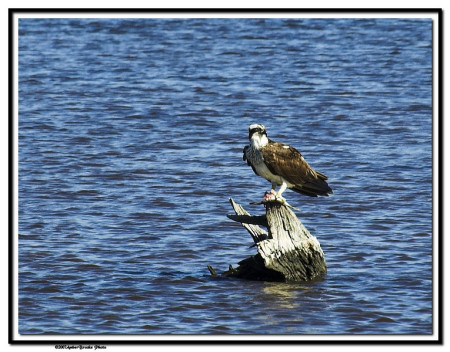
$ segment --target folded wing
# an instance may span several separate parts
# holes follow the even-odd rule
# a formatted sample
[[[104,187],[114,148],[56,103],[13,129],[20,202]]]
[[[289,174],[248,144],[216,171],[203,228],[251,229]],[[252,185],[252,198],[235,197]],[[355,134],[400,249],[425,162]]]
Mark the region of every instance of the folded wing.
[[[325,180],[327,180],[327,176],[311,168],[299,151],[292,147],[278,142],[270,141],[263,149],[263,155],[264,161],[269,170],[274,174],[282,177],[295,186],[290,188],[296,192],[315,197],[319,195],[324,196],[333,193]]]

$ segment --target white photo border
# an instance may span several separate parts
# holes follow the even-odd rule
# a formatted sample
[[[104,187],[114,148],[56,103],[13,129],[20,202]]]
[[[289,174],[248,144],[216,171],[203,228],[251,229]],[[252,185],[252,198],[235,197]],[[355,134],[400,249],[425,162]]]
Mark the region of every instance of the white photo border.
[[[9,327],[9,344],[56,344],[93,345],[136,344],[201,344],[222,343],[257,344],[281,343],[312,344],[409,344],[442,344],[443,298],[442,195],[442,159],[443,79],[442,75],[443,63],[443,37],[442,9],[264,9],[106,9],[9,9],[8,37],[9,41],[9,125],[8,129],[9,143],[8,163],[9,169],[9,271],[9,309],[8,313]],[[433,335],[427,335],[19,335],[18,330],[18,93],[18,22],[20,18],[209,18],[215,18],[393,18],[425,18],[433,20],[433,145],[433,260]]]

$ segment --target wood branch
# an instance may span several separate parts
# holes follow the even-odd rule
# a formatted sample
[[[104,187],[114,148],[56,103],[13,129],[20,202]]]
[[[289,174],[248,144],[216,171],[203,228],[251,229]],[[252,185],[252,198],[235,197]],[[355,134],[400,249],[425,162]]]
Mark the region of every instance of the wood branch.
[[[234,220],[240,222],[245,227],[250,234],[254,240],[255,244],[264,240],[268,238],[268,232],[262,229],[257,225],[267,226],[267,220],[261,220],[260,216],[256,217],[258,220],[253,221],[249,218],[255,218],[250,215],[242,206],[234,202],[234,201],[231,197],[229,200],[237,216],[246,216],[249,223],[244,222],[246,221]]]
[[[227,214],[227,217],[237,222],[254,225],[260,225],[266,227],[268,227],[267,221],[265,215],[259,216],[239,215]]]
[[[217,274],[215,270],[212,266],[209,265],[207,266],[212,276],[217,276]]]
[[[230,202],[237,215],[228,217],[243,224],[254,240],[257,248],[257,254],[239,262],[239,267],[235,269],[231,267],[221,275],[257,280],[280,281],[307,281],[319,278],[326,273],[327,269],[323,252],[316,237],[312,236],[289,207],[276,201],[264,203],[266,211],[266,215],[252,216],[240,205],[236,203],[230,198]],[[258,225],[267,226],[268,232],[261,229]]]

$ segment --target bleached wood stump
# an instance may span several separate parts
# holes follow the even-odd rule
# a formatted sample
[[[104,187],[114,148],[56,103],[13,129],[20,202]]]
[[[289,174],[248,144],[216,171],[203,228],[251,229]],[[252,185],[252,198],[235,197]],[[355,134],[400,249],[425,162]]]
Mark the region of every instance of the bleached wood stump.
[[[309,281],[321,277],[327,270],[324,254],[316,237],[312,236],[293,212],[287,206],[277,202],[265,202],[266,215],[252,216],[240,205],[229,199],[236,215],[226,215],[231,219],[241,223],[251,235],[257,248],[257,254],[241,261],[236,269],[231,267],[221,275],[256,280],[279,281]],[[212,275],[217,275],[214,269],[208,266]],[[260,226],[266,227],[268,231],[263,230]]]

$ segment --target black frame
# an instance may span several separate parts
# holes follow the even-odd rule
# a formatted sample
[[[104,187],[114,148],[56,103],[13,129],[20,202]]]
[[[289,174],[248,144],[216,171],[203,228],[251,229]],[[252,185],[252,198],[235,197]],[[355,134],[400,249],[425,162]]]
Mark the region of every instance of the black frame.
[[[80,9],[76,8],[43,8],[39,9],[31,8],[8,8],[8,15],[8,153],[8,343],[15,345],[54,345],[58,349],[66,349],[70,346],[99,346],[131,344],[135,345],[156,344],[174,345],[185,344],[246,344],[313,344],[318,345],[341,344],[354,344],[427,345],[443,345],[443,226],[443,199],[441,195],[443,191],[442,171],[443,167],[443,133],[442,129],[443,115],[443,10],[439,8],[386,8],[352,9],[336,8],[319,9],[313,8],[304,9],[296,8],[274,9],[270,8],[258,9],[247,8],[239,9],[220,8],[216,9],[201,9],[187,8],[173,9],[119,8],[115,9],[99,8]],[[438,228],[433,228],[433,233],[437,232],[439,246],[437,252],[439,256],[437,281],[439,312],[436,320],[438,326],[433,329],[438,338],[434,340],[379,340],[375,339],[367,340],[306,340],[231,340],[218,338],[209,340],[170,340],[169,336],[167,340],[110,340],[105,339],[91,340],[45,340],[41,339],[29,340],[14,340],[14,315],[13,306],[15,279],[13,274],[14,256],[14,205],[16,201],[14,197],[14,167],[17,150],[14,150],[14,103],[17,93],[13,91],[14,85],[14,70],[17,64],[14,60],[14,15],[18,14],[33,13],[39,14],[48,13],[67,13],[94,14],[99,13],[112,14],[117,13],[128,14],[143,12],[150,14],[167,14],[192,13],[205,14],[236,13],[275,14],[292,13],[303,14],[320,13],[350,14],[362,13],[419,14],[438,14],[438,26],[432,26],[438,32],[438,42],[433,44],[433,58],[436,54],[434,48],[439,47],[437,62],[440,70],[437,82],[433,82],[433,87],[438,87],[438,105],[436,110],[438,114],[433,120],[433,124],[438,122],[438,158],[434,158],[436,151],[433,147],[433,182],[437,182],[439,189],[439,194],[433,189],[433,199],[437,198],[438,214],[433,208],[433,217],[438,216],[437,220]],[[436,103],[433,94],[433,108]],[[439,172],[434,172],[437,165]]]

